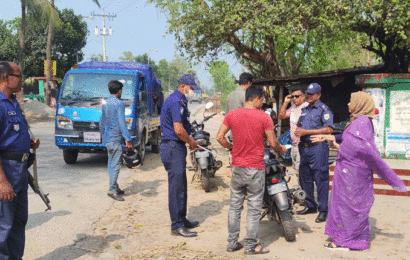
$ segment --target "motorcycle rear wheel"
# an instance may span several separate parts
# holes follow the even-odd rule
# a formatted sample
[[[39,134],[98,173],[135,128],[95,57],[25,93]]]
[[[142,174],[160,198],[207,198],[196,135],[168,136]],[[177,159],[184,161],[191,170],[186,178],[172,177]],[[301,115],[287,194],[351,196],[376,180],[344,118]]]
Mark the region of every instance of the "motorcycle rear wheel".
[[[285,238],[288,242],[296,240],[296,231],[291,213],[289,210],[286,210],[282,211],[278,210],[278,212],[281,224],[284,230],[284,234]]]
[[[209,192],[210,190],[210,178],[209,174],[208,169],[201,169],[202,185],[202,186],[205,191],[205,192]]]

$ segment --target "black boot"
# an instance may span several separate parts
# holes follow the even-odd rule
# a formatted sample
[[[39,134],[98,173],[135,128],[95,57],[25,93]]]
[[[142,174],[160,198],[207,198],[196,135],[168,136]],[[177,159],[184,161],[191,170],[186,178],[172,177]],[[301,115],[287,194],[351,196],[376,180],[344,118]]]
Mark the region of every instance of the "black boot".
[[[184,227],[180,227],[182,228],[179,228],[175,230],[171,230],[171,234],[174,235],[178,236],[179,235],[185,237],[193,237],[197,236],[197,232],[193,232],[189,231]]]
[[[297,211],[297,215],[303,215],[317,213],[317,209],[316,208],[312,208],[306,207],[302,210],[301,211]]]

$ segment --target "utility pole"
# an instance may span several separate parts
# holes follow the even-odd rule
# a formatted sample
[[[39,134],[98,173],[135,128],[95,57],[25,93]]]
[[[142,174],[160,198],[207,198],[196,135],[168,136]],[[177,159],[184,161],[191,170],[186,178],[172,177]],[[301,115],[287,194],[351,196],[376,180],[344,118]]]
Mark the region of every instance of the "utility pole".
[[[113,31],[111,27],[107,30],[107,29],[105,26],[105,18],[111,19],[116,18],[116,15],[109,15],[111,14],[106,15],[103,9],[102,14],[95,14],[94,11],[91,15],[91,17],[82,17],[85,18],[92,18],[95,16],[101,16],[102,18],[102,32],[97,26],[95,29],[95,35],[97,36],[101,34],[103,37],[103,61],[106,61],[106,37],[107,35],[111,36],[113,35]]]

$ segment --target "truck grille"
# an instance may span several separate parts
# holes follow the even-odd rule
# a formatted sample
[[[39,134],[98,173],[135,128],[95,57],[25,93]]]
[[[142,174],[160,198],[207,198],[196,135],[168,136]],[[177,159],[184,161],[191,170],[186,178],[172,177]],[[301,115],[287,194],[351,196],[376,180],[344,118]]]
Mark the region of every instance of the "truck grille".
[[[99,132],[99,122],[81,121],[73,121],[73,126],[74,130],[79,131],[92,131]]]

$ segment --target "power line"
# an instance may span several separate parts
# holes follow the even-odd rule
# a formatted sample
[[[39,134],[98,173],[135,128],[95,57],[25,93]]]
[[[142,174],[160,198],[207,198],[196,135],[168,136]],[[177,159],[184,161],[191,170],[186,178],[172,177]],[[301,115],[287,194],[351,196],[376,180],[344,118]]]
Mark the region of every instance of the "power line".
[[[94,30],[96,36],[100,35],[100,33],[103,37],[103,61],[106,61],[106,36],[111,36],[113,35],[113,31],[111,27],[107,30],[107,29],[105,26],[105,20],[106,18],[111,19],[115,18],[118,16],[114,14],[110,14],[106,15],[104,10],[103,9],[102,14],[97,14],[94,12],[92,13],[90,17],[84,17],[83,15],[83,18],[89,18],[94,19],[95,16],[99,16],[102,17],[102,30],[100,30],[97,26]]]

